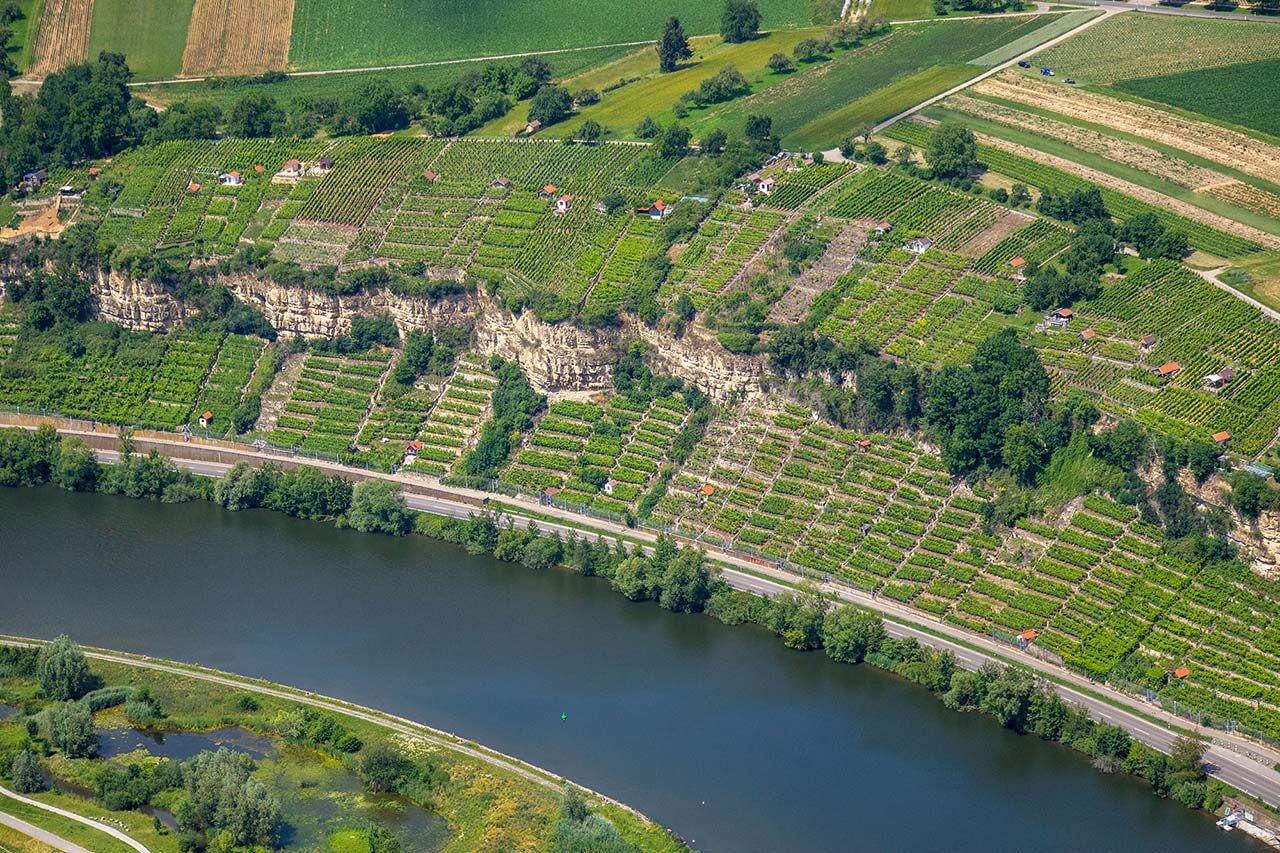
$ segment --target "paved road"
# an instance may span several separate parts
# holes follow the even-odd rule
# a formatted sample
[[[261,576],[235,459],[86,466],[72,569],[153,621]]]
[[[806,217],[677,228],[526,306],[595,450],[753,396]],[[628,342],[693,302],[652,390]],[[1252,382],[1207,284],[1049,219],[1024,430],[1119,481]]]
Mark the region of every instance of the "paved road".
[[[1119,4],[1122,8],[1108,7],[1102,13],[1083,22],[1079,25],[1024,52],[1004,62],[990,68],[986,71],[942,93],[929,98],[874,126],[870,132],[877,133],[895,123],[999,73],[1004,70],[1014,66],[1020,61],[1078,34],[1084,30],[1120,13],[1124,4]]]
[[[58,807],[44,803],[0,787],[0,795],[85,825],[112,836],[140,853],[150,853],[148,848],[119,830],[115,828]],[[29,835],[69,853],[90,853],[79,846],[32,826],[42,834],[37,834],[18,829]],[[7,818],[26,824],[8,815],[0,814],[0,821],[12,826]]]
[[[1166,752],[1176,735],[1169,725],[1188,731],[1197,727],[1158,708],[1066,670],[977,635],[963,634],[944,623],[930,624],[930,631],[917,626],[928,618],[895,603],[832,584],[822,584],[823,590],[840,599],[882,612],[890,637],[913,637],[926,646],[951,650],[964,668],[976,669],[987,663],[1014,663],[1031,669],[1069,701],[1087,708],[1094,718],[1124,727],[1134,738]],[[1206,752],[1206,762],[1215,777],[1274,806],[1280,806],[1280,775],[1271,766],[1280,755],[1250,741],[1212,730],[1199,730],[1202,735],[1213,738]],[[711,551],[712,558],[720,565],[721,577],[734,588],[770,597],[793,588],[795,577],[775,568],[755,565],[729,555]],[[533,520],[535,527],[545,533],[573,534],[592,541],[622,536],[632,541],[652,541],[654,537],[643,531],[621,528],[614,530],[585,530],[569,522],[573,514],[530,504],[529,512],[567,516],[563,521]],[[474,505],[447,499],[405,492],[406,503],[414,510],[463,519],[477,512]],[[229,464],[174,459],[178,465],[207,476],[222,476]],[[118,460],[117,452],[102,450],[97,454],[104,463]],[[606,523],[584,516],[581,523],[604,528]],[[1122,704],[1140,710],[1141,714],[1122,709]],[[1077,686],[1062,685],[1061,680],[1072,682]],[[954,639],[938,636],[949,633]]]
[[[1069,0],[1072,4],[1076,4],[1114,9],[1118,11],[1130,10],[1147,13],[1191,17],[1228,19],[1237,21],[1275,24],[1280,22],[1280,16],[1256,15],[1214,11],[1173,6],[1162,6],[1155,0],[1133,0],[1133,2],[1118,2],[1118,0]]]
[[[65,853],[93,853],[86,849],[37,826],[7,814],[0,812],[0,824],[7,826],[26,836],[37,840]]]

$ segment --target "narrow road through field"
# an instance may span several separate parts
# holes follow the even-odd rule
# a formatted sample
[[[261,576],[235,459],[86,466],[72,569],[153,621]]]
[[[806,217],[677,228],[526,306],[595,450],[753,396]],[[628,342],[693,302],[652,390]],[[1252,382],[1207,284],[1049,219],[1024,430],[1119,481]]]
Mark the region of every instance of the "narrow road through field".
[[[1083,22],[1078,26],[1046,41],[1004,62],[990,68],[986,71],[944,92],[934,96],[874,126],[870,133],[877,133],[895,123],[993,76],[998,73],[1039,52],[1055,45],[1121,12],[1121,8],[1108,7],[1099,15]]]
[[[1258,309],[1265,315],[1280,322],[1280,312],[1249,296],[1220,280],[1218,276],[1229,268],[1225,266],[1210,270],[1195,270],[1196,273],[1209,283]]]
[[[149,849],[119,830],[112,827],[61,808],[47,804],[0,787],[0,794],[22,803],[88,826],[112,836],[140,853],[150,853]],[[11,816],[0,813],[0,821],[16,829],[68,853],[89,853],[82,848],[53,834]],[[14,825],[10,820],[36,830],[39,834]]]
[[[1273,805],[1280,805],[1280,774],[1272,767],[1280,758],[1280,752],[1235,734],[1201,728],[1152,704],[984,637],[963,631],[892,601],[830,582],[819,586],[834,597],[881,613],[891,637],[914,637],[923,644],[952,651],[962,665],[973,670],[988,662],[1019,665],[1032,670],[1068,700],[1086,707],[1095,718],[1121,725],[1140,741],[1167,751],[1178,731],[1194,731],[1211,742],[1205,758],[1214,775],[1243,792]],[[656,539],[655,534],[528,502],[527,517],[523,507],[516,507],[513,515],[546,533],[572,534],[590,540],[620,538],[647,549]],[[794,588],[795,576],[766,563],[751,561],[713,550],[708,553],[721,571],[721,577],[734,588],[770,597]],[[402,493],[410,509],[463,519],[477,512],[477,498],[512,499],[472,490],[432,485],[433,496],[407,490]],[[182,451],[191,445],[152,443],[181,466],[205,476],[221,476],[231,464],[184,458]],[[243,456],[254,464],[276,460],[246,448]],[[323,462],[317,466],[361,477],[366,474]],[[107,463],[118,460],[116,451],[98,450],[99,459]],[[405,479],[387,475],[372,475],[405,483]]]

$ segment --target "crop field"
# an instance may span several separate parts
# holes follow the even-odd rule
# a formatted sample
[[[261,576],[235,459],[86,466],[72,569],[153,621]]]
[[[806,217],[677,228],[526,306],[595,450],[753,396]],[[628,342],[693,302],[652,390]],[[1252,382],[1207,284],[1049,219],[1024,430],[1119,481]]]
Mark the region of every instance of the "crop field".
[[[193,76],[210,74],[235,75],[257,74],[267,70],[282,70],[286,68],[295,0],[195,0],[182,59],[182,74]]]
[[[94,5],[93,0],[44,0],[38,19],[31,23],[27,40],[32,41],[29,64],[27,71],[30,76],[43,77],[69,64],[86,60],[88,53],[89,37]]]
[[[670,462],[669,453],[691,410],[680,396],[660,397],[647,404],[619,395],[602,396],[593,401],[564,400],[552,403],[508,468],[500,476],[501,480],[531,492],[546,492],[549,488],[558,500],[618,514],[633,513],[640,498],[654,482],[660,469]]]
[[[496,378],[484,360],[477,356],[463,356],[456,369],[431,405],[415,436],[424,446],[413,451],[414,457],[407,470],[440,476],[452,472],[454,465],[475,442],[491,411],[492,392],[497,385]],[[374,436],[362,436],[362,441],[368,439],[371,445],[374,440]],[[401,423],[407,427],[408,417],[400,417]],[[389,434],[386,426],[380,428],[383,436]],[[396,437],[403,437],[404,426]],[[392,422],[396,418],[388,416],[387,421]]]
[[[1245,256],[1261,250],[1261,245],[1251,240],[1224,232],[1102,185],[1100,190],[1108,211],[1121,221],[1141,212],[1150,212],[1169,228],[1173,228],[1186,235],[1191,246],[1218,257],[1231,258]],[[1003,150],[991,145],[979,144],[979,159],[993,171],[1014,180],[1042,189],[1049,189],[1062,194],[1093,185],[1088,181],[1060,169]],[[927,144],[930,131],[925,125],[905,120],[887,128],[884,132],[886,136],[921,147]]]
[[[194,0],[93,0],[92,24],[88,42],[88,55],[96,57],[102,50],[125,54],[135,80],[163,79],[175,76],[180,72]]]
[[[1036,55],[1034,64],[1052,66],[1060,77],[1072,77],[1098,83],[1111,83],[1116,81],[1274,58],[1280,51],[1280,28],[1255,25],[1251,22],[1163,15],[1134,14],[1120,14]]]
[[[1116,81],[1112,86],[1119,91],[1280,137],[1280,59],[1271,58],[1252,62]]]
[[[774,129],[786,147],[802,150],[830,147],[860,127],[859,122],[882,118],[979,73],[981,69],[963,64],[998,46],[1044,27],[1053,17],[992,18],[901,26],[864,46],[842,54],[809,73],[798,74],[778,84],[728,104],[722,119],[730,128],[750,114],[766,114],[772,116]],[[964,66],[958,69],[937,68],[951,64]]]
[[[229,336],[180,330],[164,335],[135,334],[115,350],[91,348],[77,358],[39,342],[23,347],[5,343],[7,333],[0,328],[0,346],[10,347],[0,378],[0,404],[51,410],[71,416],[171,430],[194,420],[197,400],[213,399],[219,383],[237,369],[232,366],[244,351],[260,349],[261,341]],[[227,360],[223,373],[210,389],[205,381],[221,357],[221,350],[226,348]],[[40,367],[31,375],[32,363]]]
[[[348,451],[361,431],[390,365],[391,352],[372,351],[364,354],[345,356],[314,355],[306,357],[301,374],[273,428],[265,437],[271,444],[338,456]]]
[[[670,0],[638,4],[617,0],[472,0],[442,4],[428,10],[412,0],[364,0],[356,4],[342,0],[296,0],[289,61],[300,69],[362,67],[579,47],[657,39],[668,16],[679,15],[687,33],[692,35],[718,32],[720,8],[719,4],[683,4]],[[765,0],[759,3],[764,28],[773,29],[808,23],[812,11],[806,0]],[[361,37],[352,39],[352,27],[358,27]],[[825,21],[827,10],[824,2],[822,12]]]
[[[918,235],[930,238],[938,248],[954,251],[996,222],[1001,210],[995,205],[975,196],[950,190],[897,172],[866,170],[839,185],[824,197],[822,205],[830,215],[842,218],[868,220],[873,222],[888,221],[902,238]]]
[[[1056,85],[1025,74],[1007,74],[981,82],[975,89],[981,93],[1054,113],[1068,118],[1100,125],[1166,145],[1268,181],[1274,180],[1280,172],[1280,144],[1272,143],[1204,121],[1198,121],[1141,104],[1063,85]]]

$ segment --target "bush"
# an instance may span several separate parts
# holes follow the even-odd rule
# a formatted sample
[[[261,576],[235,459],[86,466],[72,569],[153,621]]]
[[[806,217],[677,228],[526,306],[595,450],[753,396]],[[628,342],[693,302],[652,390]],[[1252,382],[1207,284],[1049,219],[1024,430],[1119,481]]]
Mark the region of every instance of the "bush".
[[[37,664],[37,673],[44,696],[56,701],[66,701],[76,699],[83,695],[89,683],[89,672],[87,660],[78,646],[65,633],[41,648]]]

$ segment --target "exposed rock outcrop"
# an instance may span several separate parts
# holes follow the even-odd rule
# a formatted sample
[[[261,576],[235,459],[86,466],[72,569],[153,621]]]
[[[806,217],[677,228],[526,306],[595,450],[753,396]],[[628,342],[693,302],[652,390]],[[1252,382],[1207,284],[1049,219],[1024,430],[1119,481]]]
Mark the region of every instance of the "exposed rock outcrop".
[[[353,316],[387,313],[402,332],[467,322],[474,327],[476,350],[518,362],[534,386],[543,392],[604,389],[610,385],[614,367],[626,343],[639,337],[649,344],[654,369],[695,383],[718,402],[735,396],[748,399],[761,393],[764,373],[761,361],[727,352],[708,334],[691,328],[679,340],[630,318],[623,326],[588,331],[567,323],[549,324],[528,311],[515,315],[483,291],[437,299],[400,295],[384,289],[342,296],[280,285],[256,276],[231,274],[220,279],[238,299],[260,310],[283,336],[333,337],[350,331]],[[160,283],[134,279],[123,272],[98,273],[93,282],[93,300],[99,317],[135,330],[162,331],[185,320],[187,307]]]

